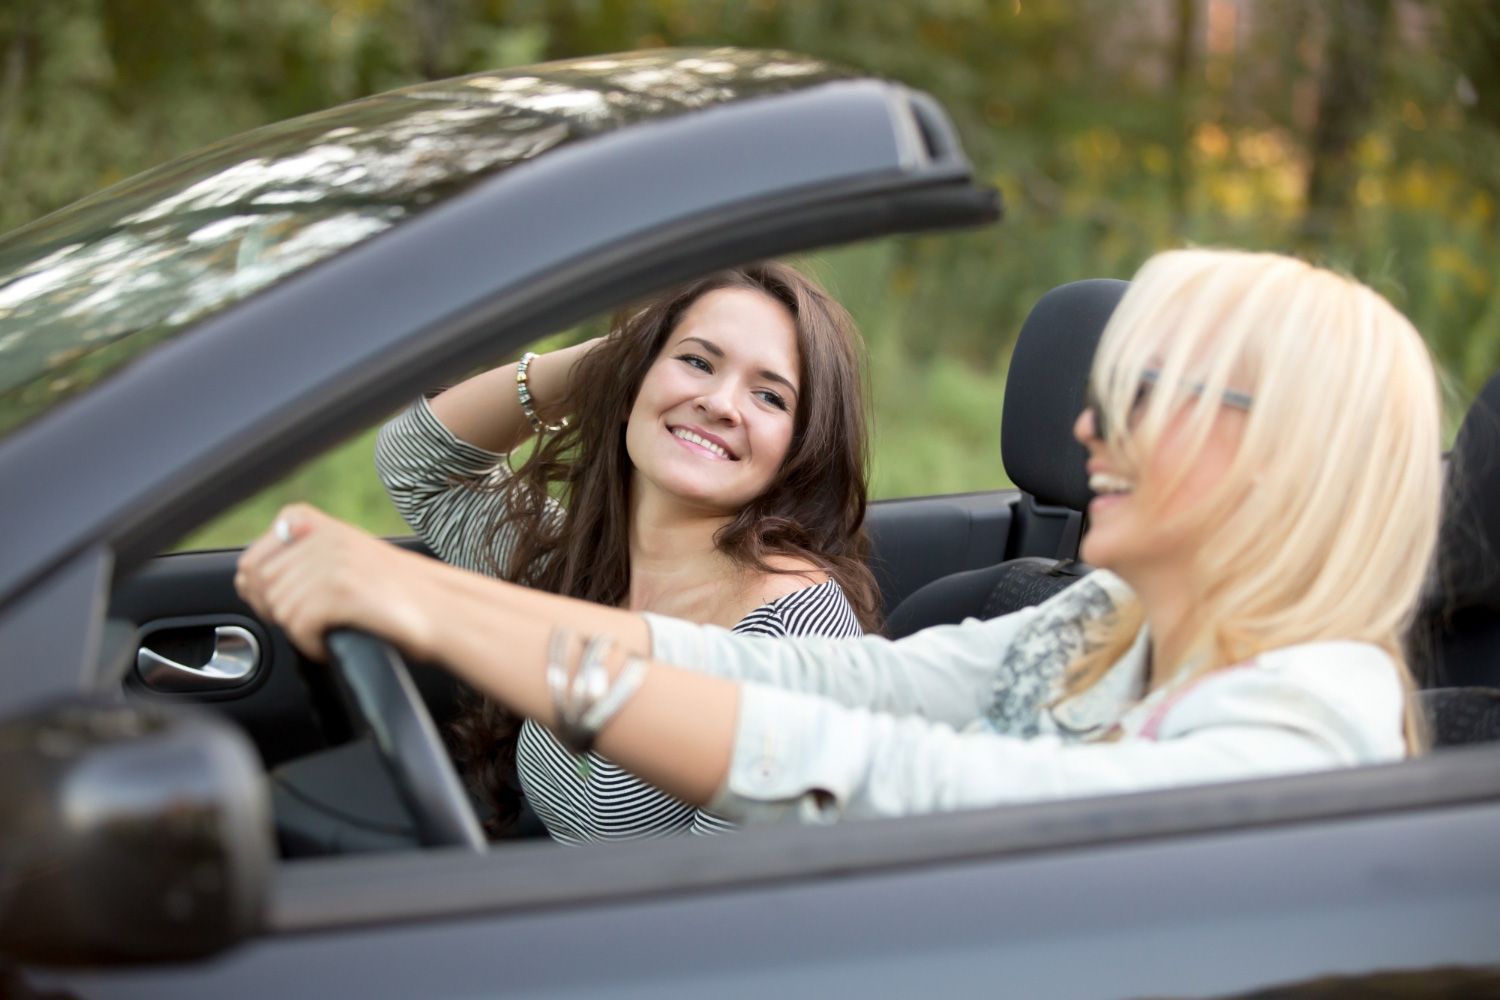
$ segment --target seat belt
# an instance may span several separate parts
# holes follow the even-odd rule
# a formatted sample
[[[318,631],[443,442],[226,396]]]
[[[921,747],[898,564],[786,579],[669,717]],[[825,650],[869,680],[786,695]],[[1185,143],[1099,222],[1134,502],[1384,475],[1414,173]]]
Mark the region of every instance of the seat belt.
[[[1074,561],[1077,557],[1081,536],[1083,532],[1085,517],[1082,513],[1070,510],[1061,534],[1057,554],[1058,559],[1065,562]]]

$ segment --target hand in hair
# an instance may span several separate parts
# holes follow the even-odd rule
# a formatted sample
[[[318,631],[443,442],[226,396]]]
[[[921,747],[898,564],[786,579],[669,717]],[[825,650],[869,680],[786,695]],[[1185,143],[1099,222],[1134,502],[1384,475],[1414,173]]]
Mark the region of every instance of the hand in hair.
[[[430,401],[433,412],[444,425],[462,440],[489,451],[508,453],[532,435],[533,430],[520,405],[516,385],[516,363],[510,363],[482,373],[444,391]],[[528,382],[535,411],[543,421],[554,422],[569,414],[573,369],[603,338],[595,339],[540,355],[529,365]]]

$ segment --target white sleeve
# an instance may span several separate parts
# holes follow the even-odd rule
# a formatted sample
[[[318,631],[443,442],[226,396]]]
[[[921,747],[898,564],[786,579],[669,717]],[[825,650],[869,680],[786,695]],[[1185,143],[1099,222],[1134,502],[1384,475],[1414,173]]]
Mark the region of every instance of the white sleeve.
[[[1052,736],[1024,739],[982,731],[959,732],[949,725],[844,707],[822,698],[755,685],[743,687],[730,774],[709,809],[736,821],[826,821],[842,817],[894,816],[1259,777],[1400,759],[1400,693],[1392,671],[1352,679],[1364,685],[1372,711],[1352,716],[1295,677],[1269,671],[1211,678],[1173,706],[1156,740],[1128,736],[1116,743],[1064,744]]]
[[[651,631],[653,656],[662,662],[721,677],[821,696],[836,704],[900,715],[915,715],[960,726],[980,717],[992,699],[996,667],[1018,631],[1035,611],[1030,609],[987,621],[971,619],[957,625],[936,626],[895,642],[875,635],[858,638],[796,637],[780,638],[739,636],[722,629],[646,613]]]

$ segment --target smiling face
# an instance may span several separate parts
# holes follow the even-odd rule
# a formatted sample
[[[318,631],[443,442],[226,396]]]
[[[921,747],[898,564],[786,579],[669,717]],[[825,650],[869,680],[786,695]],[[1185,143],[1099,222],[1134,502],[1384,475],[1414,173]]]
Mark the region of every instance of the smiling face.
[[[761,291],[725,287],[705,293],[684,311],[646,374],[631,409],[626,430],[626,449],[637,476],[637,488],[654,489],[692,507],[720,514],[731,514],[765,491],[779,470],[791,444],[800,387],[800,362],[794,318],[784,306]]]
[[[1088,395],[1108,418],[1107,440],[1101,438],[1091,407],[1075,421],[1074,434],[1085,447],[1093,499],[1081,557],[1119,573],[1135,591],[1135,607],[1096,648],[1110,654],[1080,658],[1065,698],[1102,678],[1143,620],[1152,631],[1154,666],[1168,672],[1187,664],[1205,671],[1249,660],[1269,650],[1330,639],[1366,642],[1385,650],[1402,672],[1406,631],[1429,581],[1443,484],[1438,386],[1422,335],[1386,301],[1350,278],[1281,255],[1196,249],[1158,253],[1143,265],[1110,317],[1095,353]],[[1421,720],[1406,716],[1408,747],[1421,745]]]
[[[1074,435],[1088,450],[1087,470],[1091,489],[1097,494],[1088,507],[1089,525],[1079,553],[1085,562],[1114,571],[1130,582],[1163,571],[1184,574],[1207,533],[1208,526],[1192,514],[1224,479],[1236,455],[1245,432],[1247,413],[1228,406],[1218,406],[1200,448],[1192,448],[1194,399],[1186,398],[1172,402],[1160,433],[1138,472],[1132,474],[1127,463],[1098,434],[1093,412],[1086,410],[1075,420]],[[1141,418],[1145,398],[1131,415],[1132,426]]]

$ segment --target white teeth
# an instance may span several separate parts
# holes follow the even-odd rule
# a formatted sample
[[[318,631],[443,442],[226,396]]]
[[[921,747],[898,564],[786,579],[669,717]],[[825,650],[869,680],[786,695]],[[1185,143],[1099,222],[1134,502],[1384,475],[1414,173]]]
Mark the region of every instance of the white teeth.
[[[675,428],[671,432],[679,438],[707,449],[722,458],[729,459],[729,455],[723,447],[696,434],[691,431],[680,428]]]
[[[1097,495],[1118,494],[1131,492],[1134,484],[1126,478],[1106,473],[1095,473],[1089,477],[1089,488]]]

